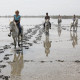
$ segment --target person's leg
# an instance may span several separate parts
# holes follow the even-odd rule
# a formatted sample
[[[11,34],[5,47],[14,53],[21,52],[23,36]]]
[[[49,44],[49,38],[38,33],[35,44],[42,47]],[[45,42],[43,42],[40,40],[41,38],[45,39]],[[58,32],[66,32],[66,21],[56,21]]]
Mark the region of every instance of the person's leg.
[[[20,32],[21,34],[21,26],[19,22],[19,26]]]
[[[21,32],[21,28],[20,24],[21,23],[17,24],[19,31],[19,35]]]
[[[50,27],[51,30],[51,23],[49,21]]]
[[[43,25],[45,29],[45,22]]]

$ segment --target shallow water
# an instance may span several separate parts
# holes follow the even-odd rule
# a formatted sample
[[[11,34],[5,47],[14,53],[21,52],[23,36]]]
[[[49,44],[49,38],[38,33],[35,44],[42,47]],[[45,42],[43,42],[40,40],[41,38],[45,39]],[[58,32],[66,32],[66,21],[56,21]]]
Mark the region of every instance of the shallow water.
[[[57,20],[55,19],[51,19],[52,27],[53,28],[49,31],[49,35],[45,35],[44,33],[43,26],[41,25],[44,21],[44,19],[42,18],[22,18],[21,24],[23,25],[24,29],[24,36],[23,45],[21,48],[21,52],[18,48],[18,46],[16,50],[15,50],[13,45],[10,43],[13,43],[12,36],[11,38],[7,36],[9,32],[9,20],[12,20],[12,18],[0,18],[0,37],[0,51],[2,51],[2,53],[0,53],[0,71],[1,69],[0,76],[0,80],[3,78],[5,78],[5,80],[9,79],[7,80],[23,80],[27,79],[32,80],[54,80],[52,79],[59,80],[79,80],[80,76],[79,77],[80,73],[80,27],[78,27],[78,31],[70,31],[70,23],[73,21],[69,20],[63,20],[62,27],[58,27],[57,24]],[[31,32],[27,32],[30,30],[31,30]],[[38,25],[37,26],[37,27],[34,26]],[[7,75],[7,79],[6,77]],[[2,75],[4,76],[1,76]]]

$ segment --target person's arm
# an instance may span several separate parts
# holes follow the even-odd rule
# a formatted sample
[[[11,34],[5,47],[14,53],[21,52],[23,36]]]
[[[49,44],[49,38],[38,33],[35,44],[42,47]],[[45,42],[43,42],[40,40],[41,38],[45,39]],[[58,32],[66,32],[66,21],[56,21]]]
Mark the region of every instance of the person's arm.
[[[50,21],[50,17],[49,15],[49,19]]]
[[[21,17],[20,17],[18,22],[17,23],[17,24],[20,23],[21,19]]]
[[[75,19],[73,16],[73,23]]]
[[[21,19],[20,17],[19,22],[20,24]]]
[[[16,24],[20,23],[20,18],[19,20]]]
[[[45,19],[46,21],[46,17],[45,15]]]

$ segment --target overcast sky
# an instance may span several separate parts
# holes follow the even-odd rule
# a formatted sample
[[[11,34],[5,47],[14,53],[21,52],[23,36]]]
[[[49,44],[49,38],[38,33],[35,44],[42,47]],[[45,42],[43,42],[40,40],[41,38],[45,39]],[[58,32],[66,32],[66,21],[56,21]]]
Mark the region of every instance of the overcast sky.
[[[0,0],[0,15],[14,15],[15,10],[19,10],[21,15],[45,15],[46,11],[47,12],[51,15],[56,15],[60,14],[65,15],[71,15],[75,14],[79,15],[80,13],[80,0]]]

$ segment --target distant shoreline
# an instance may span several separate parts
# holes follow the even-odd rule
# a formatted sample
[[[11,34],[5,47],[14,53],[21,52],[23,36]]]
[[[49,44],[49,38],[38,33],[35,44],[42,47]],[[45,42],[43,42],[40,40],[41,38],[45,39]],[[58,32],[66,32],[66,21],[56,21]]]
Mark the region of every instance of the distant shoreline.
[[[20,16],[23,18],[44,18],[46,16]],[[69,16],[65,15],[60,17],[62,17],[62,19],[72,19],[73,17],[74,16]],[[0,16],[0,18],[12,18],[14,16]],[[50,16],[52,19],[58,19],[58,16],[56,15]],[[80,16],[79,15],[75,16],[79,19],[80,19]]]

